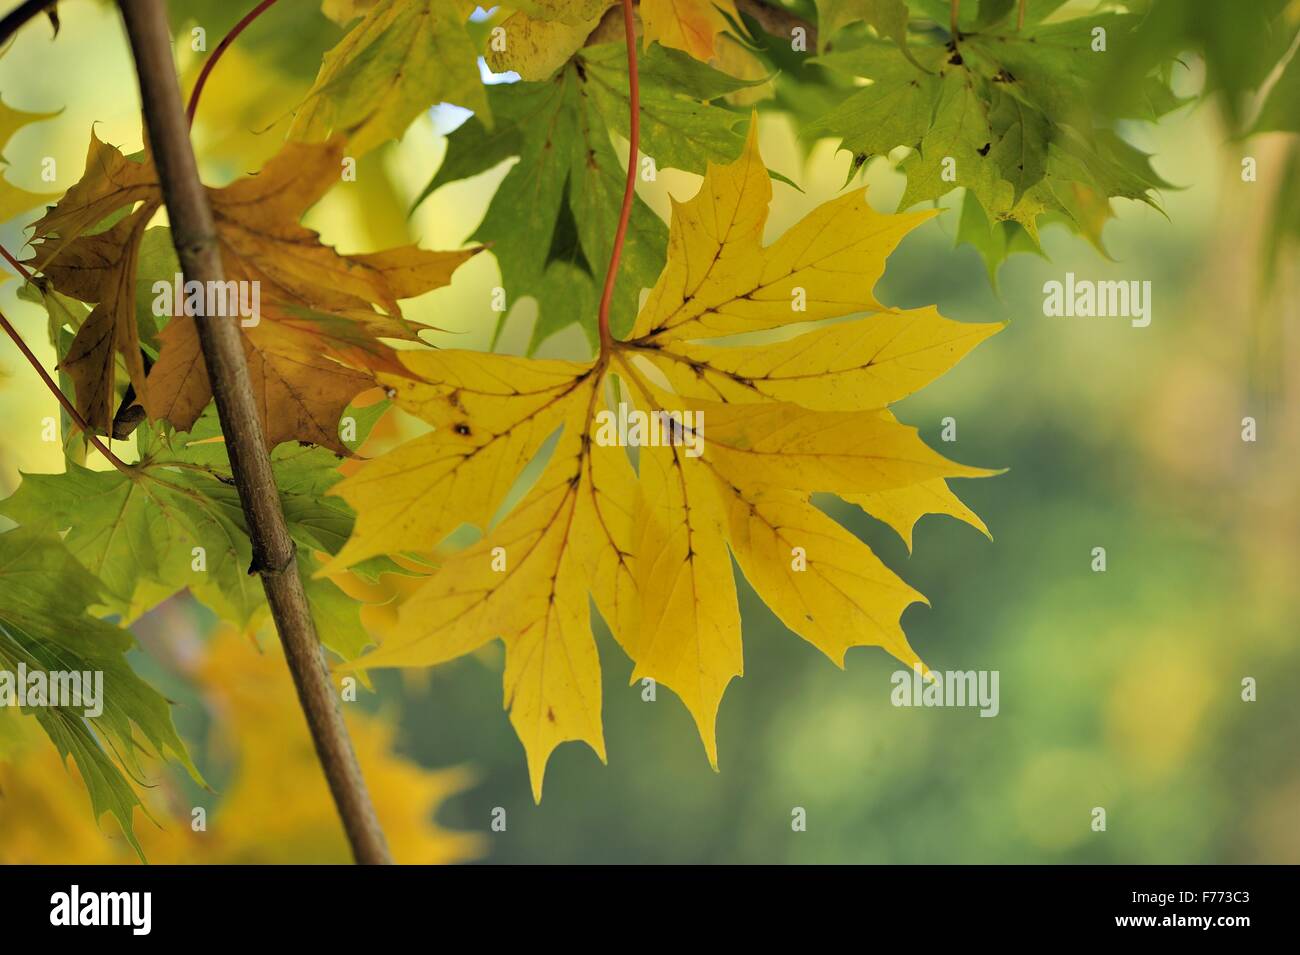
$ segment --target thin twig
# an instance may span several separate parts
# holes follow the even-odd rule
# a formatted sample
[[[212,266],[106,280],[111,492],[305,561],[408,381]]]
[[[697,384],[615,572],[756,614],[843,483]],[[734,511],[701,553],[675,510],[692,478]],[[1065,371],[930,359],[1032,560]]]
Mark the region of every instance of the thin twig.
[[[0,48],[4,45],[14,33],[31,19],[53,7],[57,0],[26,0],[5,16],[0,22]]]
[[[266,10],[276,2],[276,0],[262,0],[240,20],[232,28],[222,39],[202,67],[191,94],[186,110],[187,122],[192,127],[200,97],[210,74],[226,50],[243,31]]]
[[[0,313],[0,325],[41,378],[51,392],[89,442],[117,469],[126,475],[131,473],[129,466],[120,460],[100,438],[75,408],[24,341],[18,330]],[[0,255],[28,282],[35,277],[24,263],[14,257],[4,246],[0,244]]]
[[[619,264],[634,202],[636,170],[639,149],[640,131],[639,109],[640,97],[636,50],[635,27],[632,0],[622,0],[625,29],[629,79],[630,116],[628,169],[623,200],[599,308],[598,323],[602,356],[607,356],[614,346],[610,327],[610,312]]]
[[[390,863],[392,860],[360,770],[325,662],[299,572],[293,541],[288,533],[252,389],[239,325],[232,320],[198,317],[196,326],[252,547],[252,572],[259,573],[314,744],[357,863]],[[197,170],[172,57],[172,41],[163,0],[119,0],[140,82],[143,110],[181,268],[186,279],[207,283],[223,281],[223,270],[211,208]]]
[[[130,467],[122,461],[104,444],[46,371],[39,360],[26,344],[17,330],[1,312],[0,314],[0,327],[10,337],[29,363],[35,370],[69,416],[94,447],[119,471],[129,476],[132,474]]]
[[[33,274],[26,266],[23,262],[15,258],[4,246],[0,245],[0,254],[9,264],[13,268],[17,271],[23,279],[30,282],[33,278]]]

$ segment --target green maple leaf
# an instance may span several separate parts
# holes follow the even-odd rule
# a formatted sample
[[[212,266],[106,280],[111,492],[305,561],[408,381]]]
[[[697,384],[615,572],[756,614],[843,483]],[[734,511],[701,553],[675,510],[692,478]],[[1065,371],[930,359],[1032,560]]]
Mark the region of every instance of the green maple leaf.
[[[613,147],[604,118],[594,111],[576,60],[549,83],[510,88],[506,110],[523,131],[524,141],[519,163],[507,174],[474,236],[491,244],[502,270],[502,281],[511,302],[530,293],[538,300],[539,316],[533,334],[533,345],[571,323],[596,314],[603,264],[608,262],[626,171]],[[619,329],[630,327],[639,287],[650,286],[666,251],[667,229],[661,221],[639,198],[634,205],[625,246],[624,273],[629,279],[617,288],[612,308],[613,324]]]
[[[819,30],[819,53],[826,50],[832,37],[843,27],[859,20],[872,27],[880,37],[894,40],[904,57],[911,58],[912,54],[908,48],[908,26],[910,14],[907,4],[900,0],[815,0]]]
[[[839,136],[842,148],[854,154],[854,169],[875,155],[883,155],[899,145],[918,146],[930,127],[942,80],[937,74],[944,52],[936,47],[916,51],[930,72],[920,71],[894,47],[884,43],[872,42],[851,51],[818,56],[813,62],[846,77],[871,76],[873,83],[850,93],[833,108],[805,125],[805,135],[809,138]]]
[[[655,165],[702,173],[709,162],[734,161],[744,146],[743,128],[748,121],[748,113],[718,105],[721,97],[764,82],[740,80],[707,66],[687,54],[653,44],[639,60],[641,151],[655,160]],[[585,48],[577,58],[587,81],[586,88],[593,106],[620,136],[629,136],[630,98],[626,49],[617,43]]]
[[[1047,173],[1049,146],[1052,134],[1051,123],[1043,114],[1011,95],[1001,95],[996,97],[988,118],[994,144],[988,154],[1001,178],[1013,186],[1013,206],[1020,201],[1026,191],[1044,179]]]
[[[515,156],[520,160],[504,178],[472,240],[489,244],[498,261],[509,303],[528,295],[537,300],[539,312],[530,347],[578,321],[593,344],[596,340],[595,318],[626,179],[626,164],[612,145],[610,131],[627,137],[629,112],[626,49],[617,43],[583,48],[550,81],[493,85],[487,92],[495,122],[490,129],[474,116],[451,135],[445,160],[416,203],[446,184],[482,173]],[[744,144],[738,130],[746,116],[718,104],[722,97],[751,84],[714,70],[679,52],[652,45],[640,63],[642,152],[660,168],[674,167],[701,174],[708,163],[733,160]],[[666,255],[667,228],[639,197],[634,204],[611,314],[615,334],[628,330],[637,307],[640,289],[652,286]]]
[[[108,812],[116,818],[132,846],[143,856],[133,829],[134,809],[141,804],[129,780],[144,778],[139,753],[176,758],[200,784],[202,779],[174,728],[168,702],[135,674],[124,656],[135,644],[128,631],[89,615],[89,608],[100,601],[100,585],[53,533],[35,528],[19,528],[0,535],[0,668],[12,672],[24,664],[28,671],[97,671],[103,673],[102,714],[85,716],[85,709],[62,706],[28,707],[65,759],[72,757],[87,788],[96,820]]]
[[[973,78],[962,70],[948,70],[941,80],[933,118],[916,151],[901,166],[907,177],[907,186],[899,205],[902,210],[920,202],[937,199],[957,186],[961,186],[974,193],[985,209],[1003,211],[1012,207],[1012,184],[1003,179],[998,163],[990,157],[993,136],[987,103]],[[950,168],[952,178],[945,178]]]
[[[264,619],[267,605],[257,576],[250,575],[251,545],[215,416],[210,409],[188,434],[170,434],[160,428],[142,427],[136,434],[141,459],[125,474],[118,471],[91,471],[70,461],[62,474],[25,474],[15,494],[0,503],[0,513],[23,525],[66,532],[66,547],[104,585],[98,606],[131,620],[185,587],[221,617],[249,627]],[[359,620],[359,603],[349,600],[332,580],[311,578],[319,565],[312,552],[335,553],[349,536],[354,518],[348,506],[325,492],[338,478],[336,456],[322,448],[285,444],[273,451],[273,467],[291,537],[295,541],[310,603],[324,614],[319,630],[322,642],[346,660],[356,655],[370,642]]]

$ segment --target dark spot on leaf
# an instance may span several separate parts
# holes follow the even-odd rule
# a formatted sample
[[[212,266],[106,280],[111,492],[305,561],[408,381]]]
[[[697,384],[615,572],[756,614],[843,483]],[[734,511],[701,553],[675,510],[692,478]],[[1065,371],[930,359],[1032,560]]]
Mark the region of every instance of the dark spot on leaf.
[[[963,65],[964,61],[960,53],[954,53],[947,62],[953,65]]]
[[[471,430],[467,424],[463,423],[459,423],[454,426],[454,430],[458,435],[467,436],[471,434]]]
[[[552,709],[554,708],[548,707],[547,712],[547,720],[553,723],[556,722],[556,718]]]
[[[991,143],[987,143],[976,151],[982,156],[987,156],[989,152],[991,147]]]

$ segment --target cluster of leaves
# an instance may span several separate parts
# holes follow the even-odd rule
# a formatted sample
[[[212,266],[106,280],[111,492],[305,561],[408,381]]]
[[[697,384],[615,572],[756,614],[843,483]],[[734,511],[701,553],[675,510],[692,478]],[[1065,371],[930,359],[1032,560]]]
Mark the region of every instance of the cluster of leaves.
[[[0,535],[0,668],[11,674],[21,671],[103,673],[102,713],[92,718],[74,706],[32,706],[34,715],[64,759],[72,758],[87,788],[96,818],[108,812],[118,820],[135,849],[140,852],[132,827],[134,808],[141,804],[128,778],[143,779],[140,755],[174,755],[198,780],[202,781],[174,727],[167,701],[134,673],[124,655],[135,643],[127,631],[89,614],[102,593],[102,584],[63,547],[57,535],[36,527],[22,527]]]
[[[111,811],[135,845],[131,811],[140,802],[128,781],[145,778],[132,754],[142,744],[132,726],[144,734],[146,752],[160,755],[169,750],[197,775],[172,727],[167,701],[133,674],[122,655],[134,644],[128,631],[121,628],[177,592],[187,590],[239,630],[254,630],[268,619],[265,601],[256,577],[248,573],[252,557],[249,536],[214,413],[208,409],[189,433],[173,433],[163,425],[139,427],[135,439],[140,457],[126,472],[89,470],[70,460],[60,474],[26,474],[15,494],[0,502],[0,513],[20,526],[0,536],[0,668],[13,670],[21,660],[31,670],[105,671],[104,716],[83,722],[80,713],[54,708],[33,711],[63,754],[72,756],[89,790],[95,815]],[[362,605],[342,588],[343,577],[320,577],[321,558],[340,549],[352,530],[353,514],[344,502],[326,493],[339,478],[336,455],[321,448],[287,443],[273,452],[274,470],[310,604],[324,644],[341,659],[354,658],[372,641],[361,619]],[[383,559],[351,569],[364,581],[398,568]]]
[[[230,623],[253,630],[268,618],[261,586],[249,572],[252,550],[197,342],[196,320],[176,297],[169,312],[156,309],[155,281],[172,285],[178,271],[167,228],[149,227],[162,199],[149,157],[129,158],[92,135],[85,176],[34,224],[32,270],[41,273],[19,293],[47,308],[63,381],[83,418],[104,435],[134,430],[135,463],[107,471],[88,470],[73,453],[60,474],[28,474],[0,511],[21,529],[0,536],[14,561],[3,570],[8,607],[3,624],[13,650],[0,650],[0,659],[40,669],[108,669],[112,708],[97,720],[63,719],[58,709],[36,714],[61,750],[75,759],[97,815],[111,811],[134,843],[132,808],[140,804],[128,780],[142,778],[134,753],[137,726],[156,750],[171,749],[189,764],[161,697],[135,678],[120,656],[132,644],[128,633],[88,614],[111,615],[126,623],[186,588]],[[339,255],[297,222],[303,212],[338,178],[342,143],[336,138],[322,144],[291,143],[257,175],[210,192],[227,277],[265,288],[258,324],[245,330],[244,343],[281,498],[322,640],[339,658],[352,658],[370,642],[356,602],[332,579],[317,576],[319,557],[339,550],[351,531],[353,515],[343,502],[327,495],[347,448],[339,433],[339,416],[361,393],[373,388],[375,369],[402,370],[387,339],[418,341],[415,328],[402,318],[396,301],[445,284],[456,267],[479,250],[431,252],[411,246],[354,256]],[[352,444],[361,443],[381,404],[353,411]],[[72,640],[71,649],[97,648],[98,656],[82,666],[59,643]],[[24,574],[47,576],[47,589],[22,594]],[[364,579],[396,567],[382,560],[352,571]]]
[[[836,32],[842,41],[812,62],[851,79],[870,81],[804,130],[809,137],[836,136],[853,155],[853,168],[898,146],[915,147],[900,164],[908,182],[899,207],[937,200],[959,186],[966,190],[957,236],[978,248],[992,274],[1011,250],[1039,251],[1039,230],[1044,223],[1061,222],[1102,249],[1102,232],[1115,197],[1155,203],[1153,190],[1169,186],[1152,169],[1146,156],[1114,132],[1114,121],[1126,118],[1153,120],[1180,104],[1163,73],[1142,75],[1137,95],[1112,100],[1108,112],[1093,108],[1090,97],[1113,60],[1125,58],[1141,19],[1138,14],[1109,12],[1044,24],[1040,20],[1060,3],[1036,3],[1020,24],[1015,3],[981,3],[977,16],[961,23],[955,36],[938,28],[905,36],[902,42]],[[825,4],[833,29],[846,17],[845,5]]]
[[[260,313],[243,338],[264,435],[271,446],[286,440],[312,442],[345,454],[336,426],[343,409],[360,393],[373,386],[372,370],[395,366],[392,347],[381,339],[418,341],[416,330],[402,318],[397,301],[446,284],[455,268],[477,251],[433,252],[410,246],[354,256],[340,255],[297,221],[338,179],[344,144],[338,137],[319,144],[290,143],[257,174],[209,192],[227,281],[260,286]],[[138,266],[147,228],[163,202],[157,174],[148,155],[135,162],[92,134],[84,177],[33,226],[35,256],[28,264],[45,277],[46,286],[69,298],[96,305],[79,325],[61,366],[75,384],[77,409],[91,426],[106,433],[112,428],[116,398],[116,357],[123,361],[134,396],[152,420],[165,419],[181,431],[191,428],[211,399],[211,388],[201,357],[195,317],[186,313],[184,295],[168,296],[164,312],[153,295],[141,302]]]
[[[25,527],[43,526],[66,532],[62,541],[74,557],[100,581],[102,592],[97,605],[129,622],[171,595],[187,587],[224,619],[249,629],[265,618],[265,604],[256,578],[249,575],[251,547],[215,414],[209,409],[189,433],[166,433],[160,426],[141,427],[135,437],[140,459],[126,471],[93,471],[69,461],[66,472],[55,475],[27,474],[15,494],[0,502],[0,513]],[[274,450],[272,461],[290,532],[297,545],[299,565],[310,576],[320,565],[315,555],[338,552],[352,531],[353,515],[344,503],[326,494],[339,477],[336,456],[320,448],[287,444]],[[308,579],[309,597],[317,613],[331,624],[321,632],[329,647],[344,657],[355,656],[367,642],[356,607],[332,581]],[[387,567],[375,565],[360,572],[370,578]]]
[[[899,208],[937,201],[957,188],[964,189],[956,238],[977,248],[995,282],[998,266],[1014,251],[1041,253],[1040,230],[1059,223],[1105,252],[1102,235],[1116,198],[1158,206],[1158,190],[1171,188],[1153,169],[1149,158],[1121,135],[1125,122],[1153,121],[1188,101],[1171,88],[1181,53],[1201,52],[1207,63],[1206,92],[1221,93],[1235,122],[1247,93],[1258,88],[1295,36],[1280,0],[1268,0],[1238,14],[1217,3],[1144,0],[1073,16],[1063,0],[971,0],[959,6],[955,33],[947,0],[818,0],[813,4],[645,0],[637,6],[645,50],[641,67],[643,151],[659,166],[701,173],[705,163],[736,158],[744,103],[792,114],[801,139],[836,138],[850,157],[850,177],[870,159],[899,151],[907,183]],[[626,137],[626,77],[617,5],[604,0],[522,3],[443,38],[456,69],[433,70],[420,45],[404,42],[413,30],[433,30],[456,12],[449,1],[332,4],[338,18],[365,15],[329,55],[295,128],[301,134],[352,128],[362,149],[401,132],[419,109],[445,99],[476,111],[451,137],[447,157],[421,196],[516,158],[473,238],[492,244],[510,302],[528,296],[539,303],[532,346],[576,320],[595,343],[594,307],[609,246],[623,172],[607,133]],[[629,235],[625,282],[615,298],[614,328],[625,331],[636,308],[636,289],[650,284],[663,254],[664,228],[638,199]],[[516,73],[522,82],[481,87],[470,65],[478,48],[494,70]],[[395,69],[423,77],[420,86],[399,84],[376,106],[374,92]],[[495,47],[488,28],[495,21],[506,42]]]
[[[801,128],[806,139],[835,135],[853,156],[853,170],[874,156],[909,147],[900,165],[908,183],[899,207],[937,199],[958,186],[965,188],[956,238],[977,248],[995,282],[998,265],[1017,250],[1042,254],[1038,235],[1042,224],[1061,223],[1105,253],[1102,234],[1116,198],[1140,201],[1159,209],[1157,191],[1171,187],[1152,168],[1150,158],[1123,138],[1124,126],[1154,121],[1192,100],[1175,92],[1174,81],[1187,72],[1184,56],[1198,53],[1205,67],[1202,95],[1218,97],[1231,130],[1246,133],[1250,99],[1293,46],[1299,25],[1283,0],[1228,5],[1211,0],[1136,0],[1121,4],[1094,4],[1080,16],[1062,0],[989,0],[960,4],[955,31],[951,4],[938,0],[817,0],[822,53],[809,63],[863,86]],[[1259,119],[1294,112],[1294,102],[1280,86]],[[1255,124],[1254,131],[1281,127]],[[953,161],[945,178],[943,161]]]

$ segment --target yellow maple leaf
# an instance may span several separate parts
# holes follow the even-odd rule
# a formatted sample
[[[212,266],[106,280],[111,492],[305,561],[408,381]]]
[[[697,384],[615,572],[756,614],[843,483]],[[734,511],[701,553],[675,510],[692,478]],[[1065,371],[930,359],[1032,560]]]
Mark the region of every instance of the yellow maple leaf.
[[[0,222],[4,222],[54,199],[56,194],[30,192],[10,184],[0,170]],[[59,113],[40,113],[18,110],[8,106],[0,97],[0,150],[4,149],[13,135],[19,130],[32,123],[52,118]],[[8,163],[0,155],[0,168]]]
[[[258,291],[259,313],[242,337],[266,441],[271,445],[295,438],[348,454],[337,433],[338,417],[351,400],[374,384],[373,369],[404,370],[383,338],[417,340],[416,331],[402,319],[398,301],[447,284],[456,268],[480,249],[439,253],[408,246],[368,254],[340,255],[298,220],[338,180],[344,140],[338,136],[322,144],[289,143],[257,174],[209,191],[226,280]],[[91,425],[107,432],[113,416],[115,355],[121,354],[136,394],[152,420],[166,419],[180,430],[190,429],[212,397],[193,315],[184,314],[182,295],[172,295],[159,358],[147,374],[141,355],[135,304],[137,260],[143,233],[163,200],[150,158],[134,162],[92,134],[85,175],[34,227],[35,266],[60,292],[96,306],[77,331],[61,366],[73,380],[77,407]],[[123,208],[130,212],[102,232],[89,231]]]
[[[614,0],[581,0],[575,4],[546,0],[540,3],[522,3],[499,24],[505,43],[498,47],[490,41],[485,54],[488,65],[496,72],[513,71],[529,82],[546,80],[562,67],[582,46],[608,42],[623,42],[622,18],[613,10]],[[637,22],[645,46],[653,42],[682,51],[734,77],[755,82],[752,88],[736,91],[727,97],[734,102],[752,103],[771,94],[770,86],[761,82],[769,73],[760,60],[728,31],[733,28],[724,12],[740,22],[732,0],[642,0],[637,9]]]
[[[709,62],[716,55],[718,37],[729,29],[728,16],[739,23],[739,16],[733,0],[642,0],[639,6],[645,43],[658,42],[664,46],[684,51],[702,62]]]
[[[563,66],[586,41],[599,24],[614,0],[586,0],[579,4],[548,3],[533,11],[519,9],[507,16],[500,25],[506,41],[501,49],[490,44],[485,54],[488,65],[496,72],[515,71],[526,81],[539,81],[547,79]]]
[[[730,556],[783,623],[840,664],[851,646],[880,645],[908,665],[920,665],[898,623],[905,606],[924,599],[885,567],[863,543],[810,503],[812,493],[830,492],[869,507],[876,501],[896,526],[927,508],[979,520],[946,500],[944,479],[990,474],[946,460],[895,419],[886,407],[931,381],[1001,326],[951,323],[931,308],[899,311],[880,306],[871,292],[893,248],[926,214],[878,215],[859,189],[814,210],[771,246],[761,245],[772,190],[752,126],[743,154],[729,166],[710,166],[697,196],[673,207],[667,263],[626,341],[610,340],[593,363],[533,360],[461,351],[403,353],[409,376],[379,375],[396,403],[434,429],[363,466],[335,487],[359,514],[352,538],[330,565],[336,569],[384,552],[430,551],[464,521],[487,530],[481,541],[448,557],[401,607],[398,630],[352,667],[423,666],[454,659],[499,636],[506,643],[505,704],[524,746],[537,799],[548,755],[561,741],[584,740],[603,758],[600,670],[589,619],[589,596],[635,665],[631,679],[652,678],[677,692],[694,717],[711,762],[716,766],[715,720],[722,692],[742,670],[741,626]],[[639,441],[637,470],[612,429],[615,403],[625,418],[639,410],[680,415],[658,442]],[[876,314],[836,324],[822,324],[779,344],[731,346],[699,341],[852,315],[866,310]],[[524,467],[558,431],[544,469],[528,492],[493,525]]]
[[[844,500],[858,505],[868,513],[890,526],[903,540],[910,552],[912,548],[912,532],[917,521],[926,514],[945,514],[965,522],[978,529],[991,539],[991,535],[983,521],[960,500],[941,478],[915,485],[867,494],[844,495]]]

